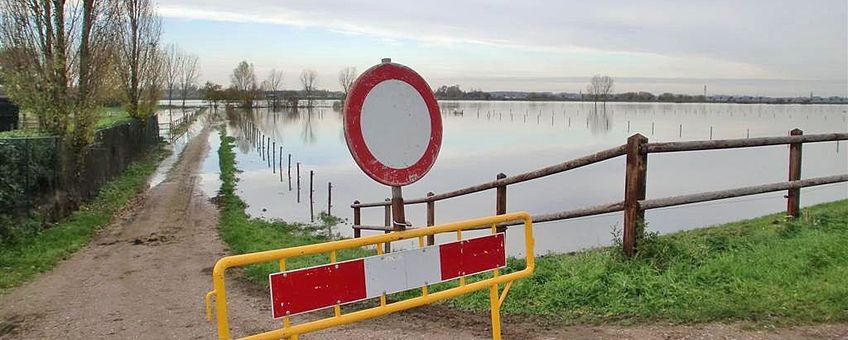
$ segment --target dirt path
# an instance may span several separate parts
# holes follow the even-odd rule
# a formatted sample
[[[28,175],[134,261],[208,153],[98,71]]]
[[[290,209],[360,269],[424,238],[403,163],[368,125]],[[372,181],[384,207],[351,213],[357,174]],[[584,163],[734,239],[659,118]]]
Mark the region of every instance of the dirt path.
[[[0,339],[215,339],[215,328],[205,320],[202,298],[211,287],[211,265],[227,251],[216,233],[217,210],[197,188],[197,169],[209,151],[206,140],[211,129],[206,128],[188,144],[167,179],[140,197],[134,211],[100,231],[88,246],[60,264],[55,270],[0,298]],[[746,330],[740,326],[710,325],[695,327],[606,327],[575,327],[551,329],[540,328],[530,321],[505,318],[504,334],[507,339],[676,339],[681,338],[714,339],[747,339],[848,338],[848,325],[806,327],[776,331]],[[489,321],[487,315],[462,313],[438,305],[301,337],[306,339],[485,339],[489,337]],[[233,335],[245,335],[271,329],[279,324],[269,318],[268,299],[263,289],[236,281],[228,282]]]

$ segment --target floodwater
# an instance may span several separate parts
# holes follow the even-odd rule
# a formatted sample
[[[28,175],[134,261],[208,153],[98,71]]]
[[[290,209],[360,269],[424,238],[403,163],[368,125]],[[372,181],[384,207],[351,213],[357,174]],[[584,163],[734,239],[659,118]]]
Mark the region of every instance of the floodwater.
[[[592,103],[442,101],[441,106],[444,129],[443,145],[438,159],[427,177],[403,189],[405,199],[420,198],[430,191],[440,193],[494,180],[499,172],[512,176],[624,144],[628,136],[639,132],[652,141],[706,140],[786,135],[792,128],[800,128],[807,134],[848,131],[848,105],[755,105],[707,104],[609,103],[596,109]],[[310,171],[314,171],[312,215],[328,209],[328,183],[332,182],[332,214],[348,220],[334,232],[350,237],[351,201],[381,201],[390,196],[390,189],[369,179],[353,162],[344,140],[341,112],[326,101],[322,107],[310,110],[272,112],[268,109],[231,113],[227,125],[228,134],[238,139],[239,194],[249,206],[247,211],[252,216],[298,222],[310,222]],[[786,181],[788,168],[788,146],[781,146],[649,155],[646,197],[654,198]],[[624,156],[582,168],[508,187],[508,210],[542,214],[622,201],[624,189]],[[766,194],[647,211],[648,229],[665,233],[754,217],[785,210],[784,192]],[[536,253],[563,252],[611,244],[613,229],[622,226],[622,213],[535,224]],[[848,142],[804,144],[802,178],[841,174],[848,170]],[[495,212],[495,191],[489,191],[436,202],[436,224],[491,215]],[[848,183],[802,189],[802,205],[848,198]],[[515,227],[508,232],[508,253],[519,256],[523,255],[523,235]],[[416,226],[426,223],[426,205],[407,206],[406,218]],[[383,225],[383,208],[362,208],[362,224]],[[271,150],[255,143],[263,137],[271,140]],[[262,136],[250,139],[253,127]],[[296,164],[300,164],[299,190]],[[217,138],[211,146],[217,150]]]

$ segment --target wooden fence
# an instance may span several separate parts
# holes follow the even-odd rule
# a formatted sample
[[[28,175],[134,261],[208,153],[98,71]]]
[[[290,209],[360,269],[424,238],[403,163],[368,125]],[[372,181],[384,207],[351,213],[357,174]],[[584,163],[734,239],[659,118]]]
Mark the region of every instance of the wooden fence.
[[[534,223],[556,221],[623,211],[623,252],[629,256],[636,251],[637,225],[643,221],[645,210],[787,190],[787,215],[798,218],[800,201],[800,188],[843,182],[848,182],[848,173],[801,180],[802,145],[808,143],[848,140],[848,133],[836,133],[805,135],[798,129],[794,129],[786,136],[719,140],[649,143],[647,138],[640,134],[633,135],[627,139],[627,144],[536,170],[509,177],[501,173],[497,175],[494,181],[439,194],[428,193],[426,197],[404,201],[406,205],[427,203],[427,226],[435,225],[435,202],[492,189],[496,190],[495,212],[499,215],[506,214],[507,186],[564,172],[621,156],[626,156],[624,201],[553,213],[532,215]],[[646,199],[646,185],[648,154],[770,146],[773,145],[789,145],[788,181],[724,190],[653,199]],[[354,237],[360,237],[362,230],[392,231],[390,201],[386,200],[381,202],[361,203],[355,200],[351,206],[354,213],[353,221]],[[385,211],[384,226],[361,225],[361,208],[384,207]],[[499,227],[503,229],[513,225],[506,224]],[[435,242],[430,237],[427,242],[431,245]]]

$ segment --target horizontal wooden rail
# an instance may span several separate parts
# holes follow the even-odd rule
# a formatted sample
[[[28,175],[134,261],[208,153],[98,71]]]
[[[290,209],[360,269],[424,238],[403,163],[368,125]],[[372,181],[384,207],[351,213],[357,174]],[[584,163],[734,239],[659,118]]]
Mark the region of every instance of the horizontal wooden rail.
[[[578,168],[596,163],[613,158],[624,155],[624,144],[617,147],[605,150],[586,156],[532,171],[482,184],[468,187],[457,190],[416,199],[406,200],[404,204],[417,204],[429,202],[434,202],[446,199],[492,189],[501,186],[509,185],[527,181]],[[352,204],[350,208],[378,207],[390,205],[390,202],[381,201],[379,202]]]
[[[819,134],[788,136],[749,138],[741,139],[712,140],[694,141],[647,143],[643,152],[652,153],[678,152],[683,151],[712,150],[733,148],[754,147],[788,144],[848,140],[848,133],[829,133],[827,134]]]
[[[844,182],[848,182],[848,174],[830,176],[819,177],[802,180],[775,183],[763,185],[745,187],[727,190],[708,192],[655,199],[641,200],[638,202],[641,209],[652,209],[673,206],[737,197],[739,197],[799,188],[823,185]]]

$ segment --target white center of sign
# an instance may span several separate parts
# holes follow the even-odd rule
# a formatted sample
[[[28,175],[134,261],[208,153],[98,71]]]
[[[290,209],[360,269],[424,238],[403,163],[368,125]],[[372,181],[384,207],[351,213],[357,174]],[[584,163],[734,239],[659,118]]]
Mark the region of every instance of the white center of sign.
[[[417,162],[424,154],[428,146],[431,135],[431,126],[429,110],[424,100],[415,88],[405,82],[393,79],[389,79],[381,82],[371,89],[364,101],[361,112],[361,127],[365,144],[378,161],[391,168],[398,169],[408,168]]]

